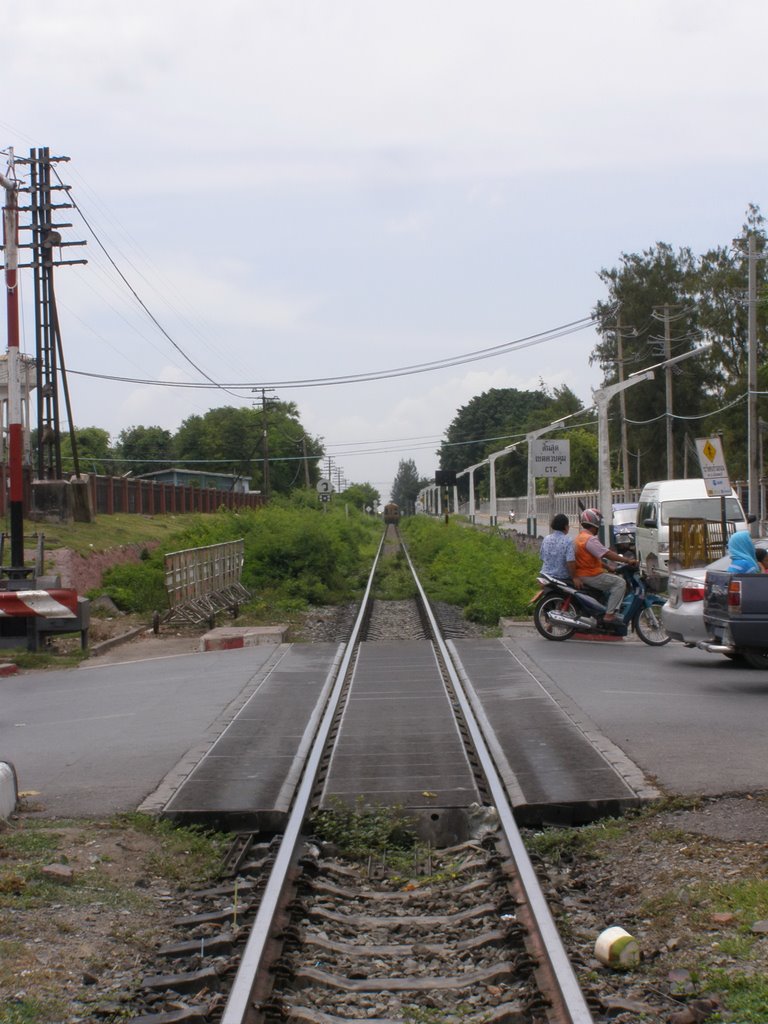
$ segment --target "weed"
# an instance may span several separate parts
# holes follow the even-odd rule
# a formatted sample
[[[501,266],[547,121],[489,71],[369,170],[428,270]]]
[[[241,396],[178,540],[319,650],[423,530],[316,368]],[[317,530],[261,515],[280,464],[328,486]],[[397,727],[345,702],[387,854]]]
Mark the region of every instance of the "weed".
[[[722,1020],[737,1021],[741,1024],[764,1024],[768,1017],[768,979],[764,976],[728,971],[718,968],[708,972],[705,979],[708,989],[719,992],[723,997],[727,1010],[727,1018],[717,1014],[707,1019],[714,1023]]]
[[[198,879],[213,879],[219,870],[223,850],[231,838],[224,834],[211,832],[198,827],[179,827],[170,822],[135,813],[120,816],[114,821],[115,827],[130,827],[160,840],[160,851],[149,859],[148,866],[151,870],[169,880],[182,884],[191,884]]]
[[[609,852],[611,842],[624,833],[629,826],[626,822],[618,819],[607,819],[576,828],[566,828],[552,827],[527,837],[526,844],[530,851],[555,863],[573,860],[577,856],[599,857],[604,852]]]
[[[463,606],[467,619],[495,627],[502,616],[524,616],[529,613],[528,605],[534,593],[536,574],[540,567],[540,559],[534,554],[520,551],[512,544],[497,534],[464,529],[455,520],[446,524],[425,516],[406,518],[403,528],[409,551],[417,565],[424,585],[431,599]]]
[[[23,996],[18,999],[0,1000],[0,1019],[5,1024],[40,1024],[44,1021],[52,1020],[51,1012],[55,1013],[55,1009],[49,1002],[39,1000],[34,997]]]
[[[416,841],[411,822],[405,818],[400,807],[365,806],[362,799],[358,797],[353,808],[336,799],[332,808],[320,811],[312,818],[311,827],[318,838],[326,842],[335,844],[343,855],[355,858],[362,858],[373,854],[387,857],[388,863],[393,864],[397,855],[410,850],[411,860]]]

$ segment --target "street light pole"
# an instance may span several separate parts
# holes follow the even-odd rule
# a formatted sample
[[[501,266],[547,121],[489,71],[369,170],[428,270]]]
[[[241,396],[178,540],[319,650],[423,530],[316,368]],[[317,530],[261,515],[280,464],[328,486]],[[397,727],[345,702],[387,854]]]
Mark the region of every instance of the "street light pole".
[[[468,508],[470,522],[475,523],[475,499],[474,476],[475,470],[488,463],[488,458],[479,463],[471,466],[457,473],[457,479],[465,474],[469,474],[469,510]]]
[[[654,379],[654,370],[667,367],[707,351],[711,346],[711,342],[684,353],[631,374],[627,380],[593,391],[593,398],[598,414],[598,505],[603,517],[602,529],[604,542],[610,535],[610,527],[612,523],[612,498],[608,420],[608,405],[612,397],[629,387],[646,380]]]
[[[497,511],[497,496],[495,466],[496,460],[504,455],[509,453],[516,449],[522,442],[518,442],[508,446],[501,450],[490,454],[488,460],[490,471],[490,525],[493,526],[497,525],[498,518]]]

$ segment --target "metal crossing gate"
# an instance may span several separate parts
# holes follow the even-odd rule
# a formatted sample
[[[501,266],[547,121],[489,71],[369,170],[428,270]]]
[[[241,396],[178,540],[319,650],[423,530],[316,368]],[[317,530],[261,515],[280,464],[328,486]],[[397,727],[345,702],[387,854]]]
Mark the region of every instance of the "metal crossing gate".
[[[165,554],[165,583],[170,609],[163,617],[157,611],[153,618],[153,628],[156,634],[162,623],[175,624],[196,624],[207,623],[213,628],[216,613],[226,611],[236,616],[241,603],[252,596],[240,581],[244,559],[244,539],[211,545]]]

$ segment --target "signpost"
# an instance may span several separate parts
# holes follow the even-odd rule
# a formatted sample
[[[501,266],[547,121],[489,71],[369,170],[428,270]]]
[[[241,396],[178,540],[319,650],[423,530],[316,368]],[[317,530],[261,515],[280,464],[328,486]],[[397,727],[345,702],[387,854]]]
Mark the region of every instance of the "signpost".
[[[325,510],[325,503],[329,502],[333,489],[331,481],[325,478],[322,478],[317,481],[316,488],[320,500],[324,505],[324,512]]]
[[[719,437],[696,439],[695,441],[702,475],[708,495],[713,496],[725,496],[730,495],[732,490],[723,453],[722,442]]]
[[[723,555],[727,550],[727,528],[726,497],[730,495],[732,489],[724,457],[721,437],[711,437],[695,440],[703,480],[708,496],[720,496],[721,525],[723,542]]]
[[[570,441],[561,439],[531,441],[534,477],[570,477]]]

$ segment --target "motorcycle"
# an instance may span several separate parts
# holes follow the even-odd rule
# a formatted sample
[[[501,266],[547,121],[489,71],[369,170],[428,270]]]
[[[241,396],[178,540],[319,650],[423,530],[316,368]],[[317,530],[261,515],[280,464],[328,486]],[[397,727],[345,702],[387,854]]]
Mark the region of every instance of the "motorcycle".
[[[536,629],[545,639],[564,642],[576,633],[626,636],[631,628],[649,646],[664,646],[670,639],[661,621],[660,609],[666,600],[648,589],[645,577],[636,566],[620,566],[617,571],[625,580],[627,592],[614,620],[604,623],[605,606],[601,599],[603,593],[586,586],[579,590],[569,583],[542,573],[537,578],[542,587],[533,600],[533,616]]]

